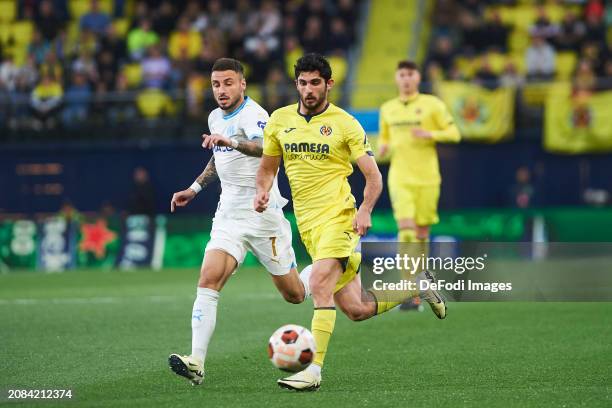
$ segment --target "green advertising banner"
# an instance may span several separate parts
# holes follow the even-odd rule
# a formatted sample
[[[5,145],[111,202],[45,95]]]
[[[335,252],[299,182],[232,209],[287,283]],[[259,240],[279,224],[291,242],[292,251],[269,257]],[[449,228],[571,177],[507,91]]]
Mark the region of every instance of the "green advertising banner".
[[[118,267],[124,269],[139,267],[154,268],[200,268],[213,220],[209,217],[188,215],[167,217],[162,215],[151,218],[146,216],[114,217],[82,217],[68,222],[59,217],[50,218],[41,222],[25,219],[0,221],[0,272],[15,270],[29,271],[42,270],[53,272],[71,268],[108,269]],[[548,241],[569,242],[599,242],[612,241],[612,208],[557,208],[541,210],[498,209],[494,210],[469,210],[440,213],[440,222],[431,229],[434,240],[512,242]],[[397,232],[395,221],[391,213],[379,212],[373,215],[373,225],[367,240],[394,241]],[[292,225],[294,250],[300,265],[308,261],[308,256],[297,232],[294,215],[288,212],[287,217]],[[245,260],[243,265],[257,265],[257,261],[250,253]]]

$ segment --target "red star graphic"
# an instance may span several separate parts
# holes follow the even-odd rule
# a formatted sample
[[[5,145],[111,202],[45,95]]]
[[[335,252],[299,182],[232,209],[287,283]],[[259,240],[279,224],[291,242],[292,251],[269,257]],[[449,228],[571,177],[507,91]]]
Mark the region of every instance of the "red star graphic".
[[[107,228],[107,224],[106,220],[99,220],[94,224],[83,224],[81,229],[82,237],[80,245],[80,249],[83,251],[88,251],[93,252],[95,256],[99,259],[104,257],[106,253],[106,245],[116,239],[116,234]]]

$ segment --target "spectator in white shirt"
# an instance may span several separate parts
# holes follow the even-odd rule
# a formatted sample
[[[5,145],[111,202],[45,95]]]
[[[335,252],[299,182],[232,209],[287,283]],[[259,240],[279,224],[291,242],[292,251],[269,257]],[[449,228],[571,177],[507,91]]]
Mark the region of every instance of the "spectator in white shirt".
[[[155,88],[162,89],[167,87],[171,73],[171,65],[169,59],[161,54],[161,52],[158,46],[151,46],[148,51],[148,56],[142,61],[142,69],[143,83],[146,88]]]
[[[556,65],[556,55],[554,49],[541,37],[536,35],[532,37],[532,43],[526,52],[526,62],[527,78],[530,80],[548,80],[552,79],[555,73]]]

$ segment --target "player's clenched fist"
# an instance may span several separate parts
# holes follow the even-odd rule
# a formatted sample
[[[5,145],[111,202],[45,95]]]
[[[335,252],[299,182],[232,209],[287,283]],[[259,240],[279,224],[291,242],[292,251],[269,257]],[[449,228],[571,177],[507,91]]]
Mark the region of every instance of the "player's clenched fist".
[[[265,211],[268,205],[269,198],[269,194],[270,195],[268,191],[258,191],[254,199],[254,209],[258,212],[262,213],[261,212]]]
[[[357,213],[353,222],[353,229],[358,235],[363,236],[366,234],[372,225],[371,222],[371,217],[370,212],[365,209],[360,208]]]
[[[176,207],[184,207],[196,196],[196,192],[190,188],[179,192],[174,193],[171,200],[171,212],[174,212]]]
[[[206,135],[208,134],[202,134],[202,147],[204,148],[211,149],[215,147],[215,146],[230,147],[232,146],[230,138],[222,135],[216,134]]]

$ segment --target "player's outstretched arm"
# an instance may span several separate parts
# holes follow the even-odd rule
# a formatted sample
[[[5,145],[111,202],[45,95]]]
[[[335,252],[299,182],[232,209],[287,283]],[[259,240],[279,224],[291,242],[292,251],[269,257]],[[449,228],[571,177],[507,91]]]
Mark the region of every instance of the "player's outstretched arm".
[[[281,156],[271,156],[263,154],[256,176],[256,186],[257,192],[254,201],[254,209],[259,212],[263,212],[267,208],[269,197],[269,192],[272,187],[274,180],[279,168],[281,160]]]
[[[365,235],[371,226],[371,214],[378,199],[382,191],[383,186],[381,174],[375,160],[370,155],[362,155],[356,162],[366,181],[364,192],[364,198],[355,218],[353,224],[354,231],[362,236]]]
[[[212,156],[202,173],[198,176],[192,185],[187,189],[174,193],[171,202],[171,212],[174,212],[177,206],[182,207],[186,206],[197,194],[209,184],[218,178],[214,158],[214,156]]]
[[[202,147],[211,149],[216,146],[231,147],[246,155],[256,157],[261,157],[263,152],[263,139],[259,137],[249,139],[243,135],[236,135],[229,137],[217,134],[210,134],[212,135],[203,134],[202,137],[203,138]]]

